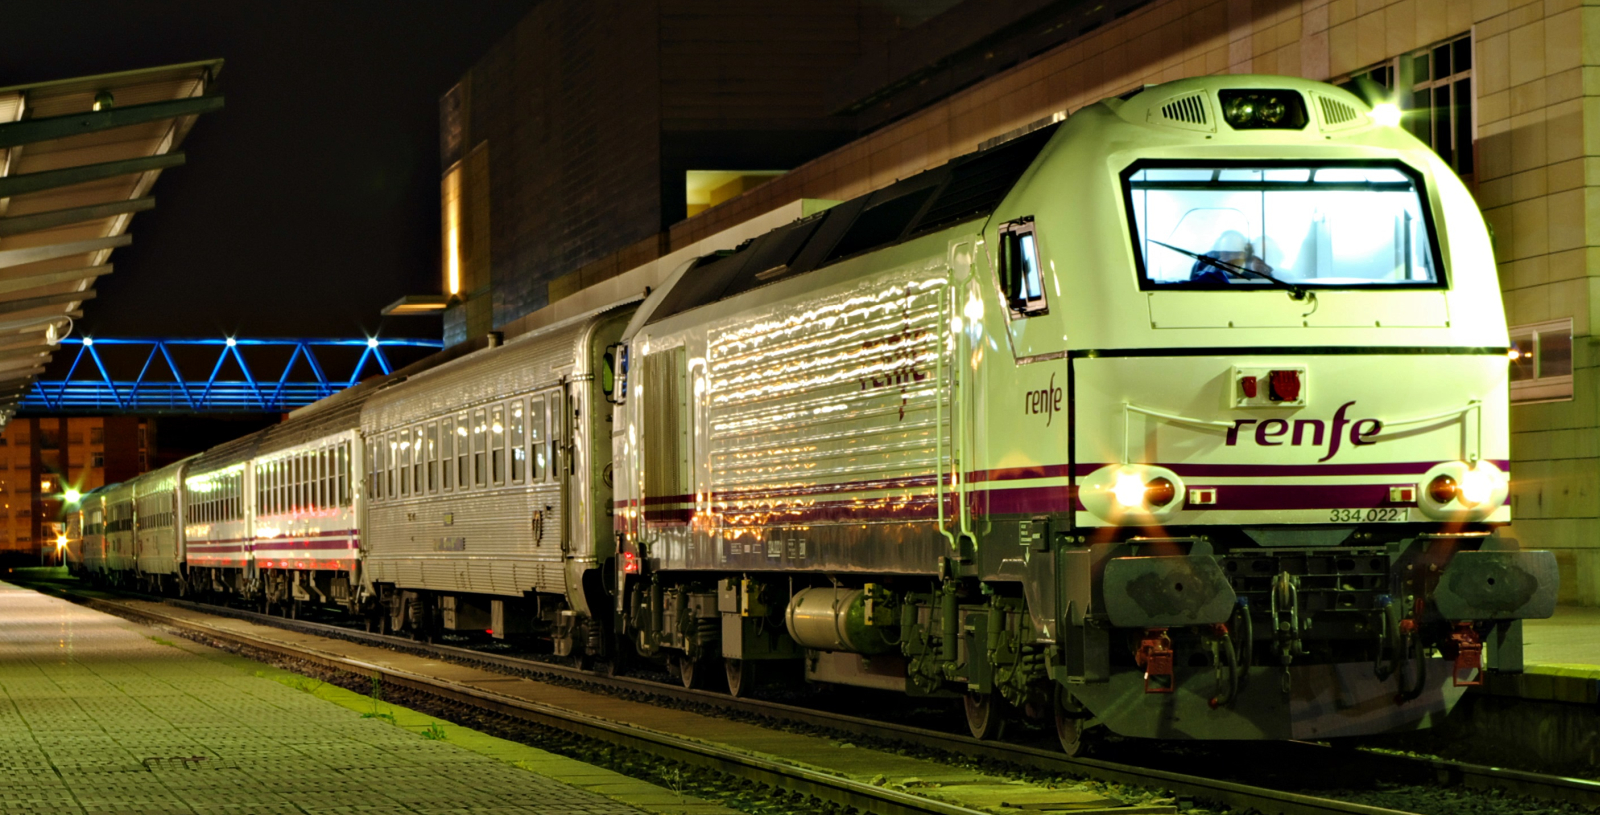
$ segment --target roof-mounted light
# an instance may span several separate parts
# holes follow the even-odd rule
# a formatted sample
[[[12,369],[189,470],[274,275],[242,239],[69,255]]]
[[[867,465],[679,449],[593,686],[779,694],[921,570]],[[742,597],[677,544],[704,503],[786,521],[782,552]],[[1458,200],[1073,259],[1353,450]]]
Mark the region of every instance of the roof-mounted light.
[[[1268,129],[1302,130],[1309,122],[1303,98],[1299,93],[1291,90],[1256,90],[1233,89],[1218,91],[1225,121],[1235,130]]]
[[[1396,127],[1400,125],[1402,120],[1402,112],[1398,105],[1391,103],[1380,103],[1372,108],[1370,116],[1375,122],[1383,126]]]

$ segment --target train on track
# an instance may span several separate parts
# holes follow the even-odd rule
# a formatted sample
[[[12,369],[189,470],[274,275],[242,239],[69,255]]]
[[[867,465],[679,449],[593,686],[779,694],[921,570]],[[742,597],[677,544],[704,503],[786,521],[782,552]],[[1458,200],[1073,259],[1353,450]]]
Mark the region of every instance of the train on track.
[[[1070,752],[1101,732],[1160,739],[1317,739],[1428,727],[1489,671],[1520,669],[1519,620],[1552,614],[1558,584],[1554,557],[1500,534],[1509,521],[1508,340],[1489,235],[1469,192],[1429,148],[1356,96],[1326,84],[1280,77],[1225,76],[1148,86],[685,264],[648,295],[334,396],[256,434],[83,498],[70,560],[77,572],[150,589],[251,600],[269,608],[338,605],[388,630],[543,638],[571,658],[660,660],[688,684],[722,672],[732,693],[748,692],[754,672],[961,700],[973,734],[990,737],[1009,716],[1051,721]]]

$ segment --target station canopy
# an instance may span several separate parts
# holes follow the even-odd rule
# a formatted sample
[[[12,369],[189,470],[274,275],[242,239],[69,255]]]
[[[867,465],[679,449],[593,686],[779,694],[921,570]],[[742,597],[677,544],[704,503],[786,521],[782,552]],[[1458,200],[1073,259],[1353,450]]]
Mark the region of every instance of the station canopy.
[[[223,97],[210,92],[223,61],[213,60],[0,88],[0,427],[13,415],[19,402],[95,293],[94,280],[113,271],[112,250],[131,244],[130,223],[134,214],[154,207],[153,186],[162,171],[185,162],[179,146],[200,115],[222,108]]]

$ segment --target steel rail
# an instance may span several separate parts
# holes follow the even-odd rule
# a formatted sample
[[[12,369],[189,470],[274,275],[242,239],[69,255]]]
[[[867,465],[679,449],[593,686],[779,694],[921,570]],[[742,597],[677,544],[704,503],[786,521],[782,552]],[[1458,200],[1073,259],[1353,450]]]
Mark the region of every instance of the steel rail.
[[[1023,766],[1127,785],[1158,788],[1232,807],[1282,815],[1413,815],[1402,811],[1089,758],[1072,758],[1051,751],[785,705],[730,697],[724,694],[678,688],[646,680],[606,676],[583,670],[310,622],[163,598],[163,604],[196,612],[245,620],[275,627],[471,663],[486,664],[522,673],[543,673],[592,684],[818,726],[855,735],[914,744],[954,754],[978,754]],[[328,652],[272,641],[117,601],[78,595],[71,598],[98,610],[192,631],[207,637],[357,675],[381,675],[387,683],[670,759],[868,812],[886,815],[979,815],[977,810],[868,784],[725,747],[458,684],[452,681],[374,664]]]

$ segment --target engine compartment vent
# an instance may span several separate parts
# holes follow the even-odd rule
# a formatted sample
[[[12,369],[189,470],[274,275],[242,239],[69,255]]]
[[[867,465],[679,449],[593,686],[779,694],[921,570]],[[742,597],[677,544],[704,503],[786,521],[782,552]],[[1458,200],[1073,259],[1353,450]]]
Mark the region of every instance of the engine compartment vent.
[[[1321,119],[1320,125],[1323,130],[1338,130],[1356,127],[1366,123],[1367,117],[1356,108],[1341,100],[1320,94],[1313,94],[1316,102],[1316,107]]]
[[[1206,132],[1216,132],[1207,94],[1202,92],[1189,94],[1168,100],[1150,109],[1149,119],[1154,123],[1191,130]]]

